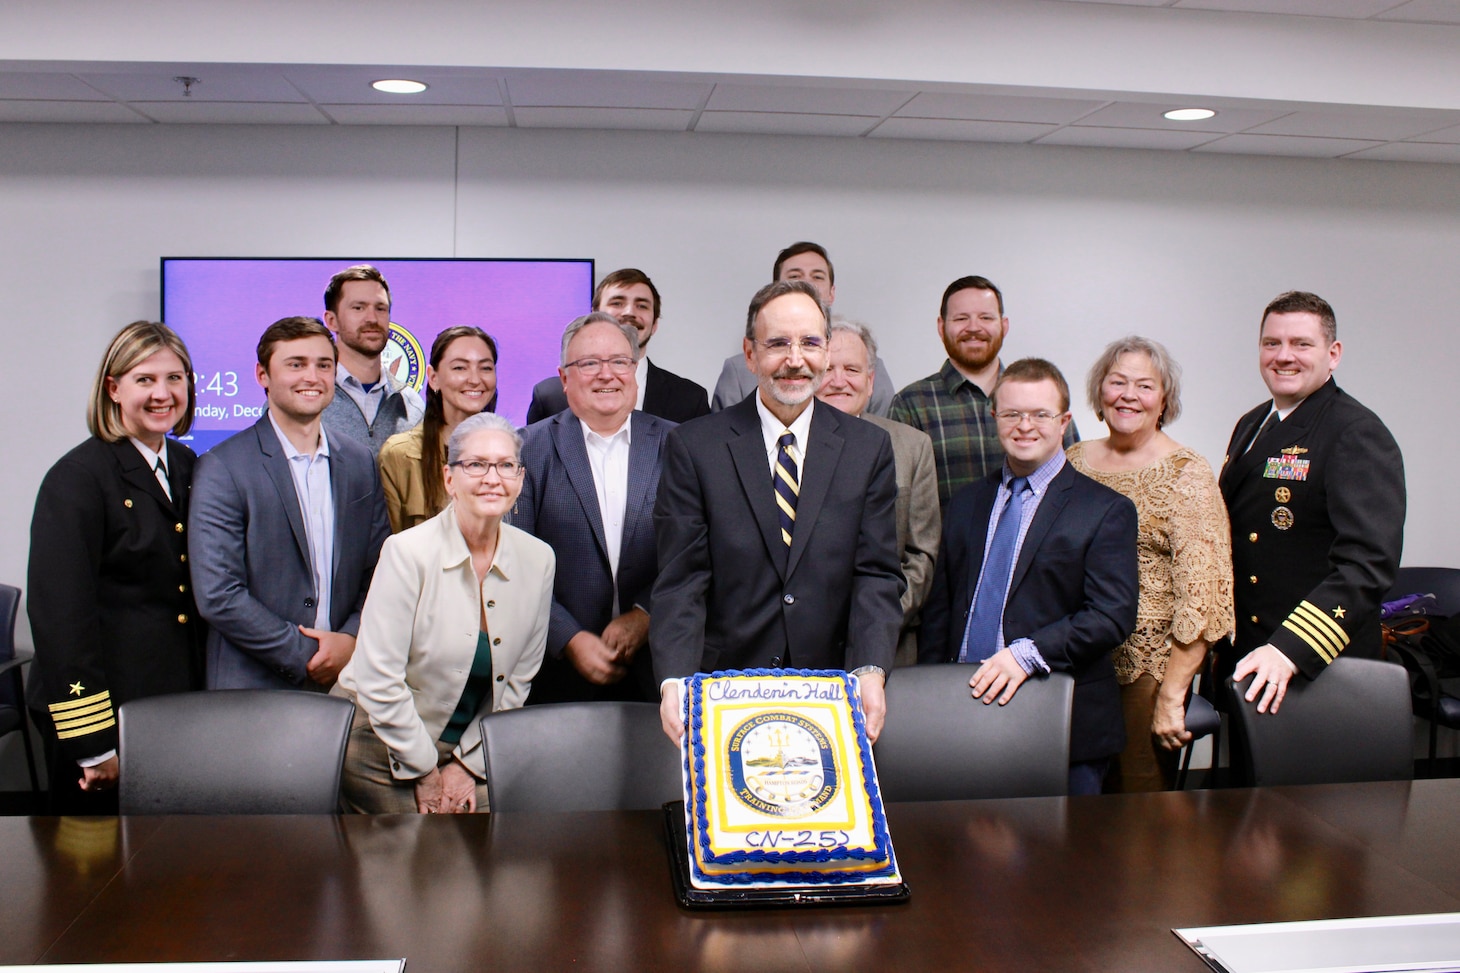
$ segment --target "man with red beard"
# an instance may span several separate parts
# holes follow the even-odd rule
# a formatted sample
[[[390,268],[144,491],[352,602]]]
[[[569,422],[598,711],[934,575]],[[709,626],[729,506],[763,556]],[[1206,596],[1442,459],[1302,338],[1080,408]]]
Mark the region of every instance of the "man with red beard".
[[[940,371],[904,388],[894,398],[887,417],[926,432],[933,441],[940,504],[945,514],[950,498],[962,487],[980,481],[1001,468],[1004,457],[989,397],[1003,370],[999,354],[1009,327],[1000,290],[984,276],[967,276],[954,281],[944,292],[936,327],[948,356]],[[1067,447],[1079,439],[1073,420],[1065,431],[1063,444]]]
[[[324,295],[324,322],[337,337],[338,363],[335,372],[335,394],[322,417],[324,427],[329,433],[348,436],[367,447],[375,457],[388,437],[411,429],[421,421],[425,408],[419,394],[382,368],[382,353],[388,341],[392,301],[389,288],[379,269],[363,263],[340,271],[331,278]]]
[[[885,716],[884,675],[893,663],[902,617],[900,597],[903,586],[897,543],[895,455],[887,432],[813,399],[828,364],[828,315],[813,286],[803,281],[777,281],[761,289],[750,303],[743,349],[748,368],[758,377],[757,392],[719,412],[673,429],[666,438],[654,517],[659,571],[654,587],[649,644],[662,697],[661,716],[666,735],[677,742],[683,730],[677,680],[697,672],[751,668],[847,669],[858,675],[869,737],[876,739]]]

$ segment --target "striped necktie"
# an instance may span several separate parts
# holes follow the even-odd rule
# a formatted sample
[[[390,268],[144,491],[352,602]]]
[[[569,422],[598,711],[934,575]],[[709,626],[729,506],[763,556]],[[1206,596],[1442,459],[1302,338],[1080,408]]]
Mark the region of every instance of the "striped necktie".
[[[798,465],[790,452],[795,443],[795,435],[787,430],[779,438],[773,482],[776,496],[782,539],[787,546],[791,546],[796,514],[796,507],[799,491]]]

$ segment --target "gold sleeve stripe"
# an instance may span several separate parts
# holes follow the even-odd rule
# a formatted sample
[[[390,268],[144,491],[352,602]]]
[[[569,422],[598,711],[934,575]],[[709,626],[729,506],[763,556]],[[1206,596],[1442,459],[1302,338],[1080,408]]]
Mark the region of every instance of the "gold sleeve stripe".
[[[115,726],[116,720],[109,717],[102,723],[88,727],[70,730],[61,730],[58,724],[57,739],[68,739],[91,734]]]
[[[1348,635],[1345,631],[1328,613],[1309,602],[1304,600],[1294,611],[1293,615],[1300,615],[1306,619],[1318,630],[1324,632],[1341,648],[1347,646],[1350,640]]]
[[[1337,655],[1340,650],[1332,645],[1320,634],[1312,631],[1305,621],[1295,613],[1283,622],[1283,627],[1294,633],[1319,655],[1327,663],[1331,663]]]
[[[109,714],[113,711],[109,700],[102,700],[95,705],[58,714],[52,714],[53,718],[57,725],[78,723],[93,719],[99,714]]]
[[[109,691],[105,690],[88,697],[49,704],[48,709],[54,715],[60,715],[72,710],[84,707],[89,707],[100,701],[110,701]]]

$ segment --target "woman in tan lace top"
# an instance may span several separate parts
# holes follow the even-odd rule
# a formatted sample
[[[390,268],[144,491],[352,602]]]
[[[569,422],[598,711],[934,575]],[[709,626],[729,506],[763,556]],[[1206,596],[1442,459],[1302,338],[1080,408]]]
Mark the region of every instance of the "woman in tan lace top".
[[[1184,722],[1186,695],[1211,643],[1230,634],[1234,627],[1230,538],[1225,508],[1210,466],[1201,455],[1175,441],[1162,430],[1179,416],[1179,367],[1159,343],[1133,335],[1110,344],[1088,374],[1088,402],[1110,431],[1107,438],[1072,445],[1067,456],[1076,469],[1132,499],[1137,508],[1140,593],[1136,629],[1113,653],[1128,738],[1110,783],[1120,791],[1168,789],[1174,781],[1177,751],[1191,739]]]

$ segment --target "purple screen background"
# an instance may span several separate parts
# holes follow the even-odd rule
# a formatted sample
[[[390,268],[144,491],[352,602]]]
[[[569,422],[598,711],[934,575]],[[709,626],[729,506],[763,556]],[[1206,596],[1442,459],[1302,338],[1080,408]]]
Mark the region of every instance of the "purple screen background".
[[[243,258],[162,258],[162,317],[187,343],[198,380],[198,415],[188,441],[199,454],[256,421],[266,398],[254,375],[258,336],[276,319],[297,314],[323,318],[323,291],[332,275],[347,266],[367,262],[379,268],[391,286],[392,322],[409,331],[422,348],[422,375],[435,336],[447,327],[464,324],[482,327],[498,342],[498,412],[520,426],[524,423],[533,385],[557,371],[561,330],[571,319],[590,310],[594,266],[591,260],[444,259],[440,260]]]

